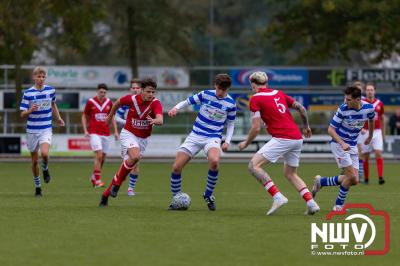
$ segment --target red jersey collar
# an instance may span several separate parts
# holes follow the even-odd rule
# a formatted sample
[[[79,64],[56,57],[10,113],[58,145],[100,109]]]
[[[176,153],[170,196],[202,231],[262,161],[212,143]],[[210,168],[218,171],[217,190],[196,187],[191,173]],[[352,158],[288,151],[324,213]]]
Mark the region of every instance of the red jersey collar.
[[[258,92],[269,92],[273,91],[273,89],[265,87],[261,87],[263,88],[259,88]]]

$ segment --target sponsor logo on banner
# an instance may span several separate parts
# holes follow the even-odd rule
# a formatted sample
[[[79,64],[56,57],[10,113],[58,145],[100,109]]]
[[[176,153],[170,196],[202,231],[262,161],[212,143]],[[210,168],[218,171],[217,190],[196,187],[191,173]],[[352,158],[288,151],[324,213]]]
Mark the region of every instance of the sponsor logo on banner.
[[[374,82],[378,84],[384,84],[399,85],[400,81],[400,69],[348,69],[347,72],[347,80],[350,81],[354,81],[358,80],[363,81],[370,81]]]
[[[331,211],[326,217],[327,222],[311,224],[311,255],[318,255],[332,256],[342,255],[348,256],[361,255],[384,255],[389,251],[390,241],[390,221],[388,213],[384,211],[377,211],[369,204],[345,204],[344,208],[340,211]]]
[[[88,138],[70,138],[66,141],[68,141],[68,150],[91,150],[90,141],[90,139]]]
[[[250,85],[249,81],[249,77],[253,72],[257,71],[261,71],[265,72],[268,76],[268,82],[269,86],[273,86],[277,87],[282,86],[304,86],[308,85],[308,70],[304,69],[278,69],[260,68],[252,69],[232,70],[231,69],[230,74],[233,80],[232,85],[235,86],[248,86]]]
[[[309,85],[314,86],[328,86],[333,87],[342,86],[346,84],[346,70],[344,69],[332,69],[328,70],[309,70]]]

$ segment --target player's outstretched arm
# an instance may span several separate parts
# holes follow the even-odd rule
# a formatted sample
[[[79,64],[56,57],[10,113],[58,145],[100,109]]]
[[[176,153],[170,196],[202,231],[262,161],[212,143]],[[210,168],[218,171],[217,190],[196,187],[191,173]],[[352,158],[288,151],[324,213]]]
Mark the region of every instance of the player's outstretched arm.
[[[113,105],[110,112],[107,117],[106,119],[106,123],[109,124],[111,123],[115,114],[117,110],[118,109],[119,109],[121,105],[120,103],[120,99],[118,99]]]
[[[259,112],[256,112],[253,116],[252,121],[252,125],[250,129],[247,137],[246,140],[239,143],[239,150],[243,150],[244,149],[256,138],[260,131],[261,127],[261,118]]]
[[[181,109],[189,105],[189,104],[188,100],[185,100],[180,102],[169,111],[168,114],[171,117],[175,117],[179,109]]]
[[[147,120],[149,121],[150,125],[157,125],[161,126],[163,123],[163,115],[161,114],[157,114],[155,118],[151,118],[150,116],[147,116]]]
[[[61,127],[64,127],[65,125],[64,121],[63,120],[60,115],[57,105],[55,102],[52,102],[52,109],[54,114],[55,114],[58,121]]]
[[[300,103],[296,101],[292,104],[292,108],[296,109],[299,113],[302,120],[303,126],[303,133],[306,138],[307,138],[311,137],[312,133],[309,124],[308,116],[306,108]]]

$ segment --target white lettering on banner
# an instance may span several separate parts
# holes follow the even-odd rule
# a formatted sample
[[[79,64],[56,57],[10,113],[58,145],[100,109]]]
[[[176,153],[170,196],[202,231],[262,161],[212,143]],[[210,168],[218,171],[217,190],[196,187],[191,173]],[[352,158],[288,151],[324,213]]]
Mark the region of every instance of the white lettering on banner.
[[[95,115],[95,119],[100,122],[102,122],[106,121],[107,115],[106,113],[96,113]]]

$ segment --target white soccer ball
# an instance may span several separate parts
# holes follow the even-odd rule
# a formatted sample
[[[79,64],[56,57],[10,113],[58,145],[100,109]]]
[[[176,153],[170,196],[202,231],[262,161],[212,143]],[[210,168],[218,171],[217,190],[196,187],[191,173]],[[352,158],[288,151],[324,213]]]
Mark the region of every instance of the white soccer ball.
[[[174,209],[185,210],[187,210],[189,207],[191,203],[191,199],[189,195],[185,193],[181,192],[179,192],[173,197],[172,202],[171,204]]]

